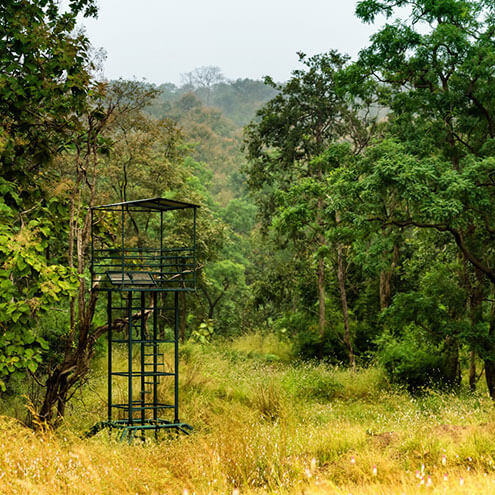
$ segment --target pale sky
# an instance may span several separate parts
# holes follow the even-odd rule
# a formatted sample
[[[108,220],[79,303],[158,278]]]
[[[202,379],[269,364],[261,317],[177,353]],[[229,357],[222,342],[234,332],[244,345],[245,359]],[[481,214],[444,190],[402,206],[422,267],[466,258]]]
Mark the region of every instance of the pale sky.
[[[82,21],[88,36],[95,48],[103,47],[108,52],[103,72],[106,78],[136,78],[159,84],[165,82],[180,83],[180,75],[197,67],[210,65],[219,66],[227,78],[234,79],[247,77],[255,79],[268,75],[279,81],[287,81],[292,70],[298,67],[296,51],[302,51],[310,55],[335,49],[355,57],[360,49],[367,45],[369,37],[379,27],[362,24],[354,15],[356,0],[125,0],[99,0],[99,18]]]

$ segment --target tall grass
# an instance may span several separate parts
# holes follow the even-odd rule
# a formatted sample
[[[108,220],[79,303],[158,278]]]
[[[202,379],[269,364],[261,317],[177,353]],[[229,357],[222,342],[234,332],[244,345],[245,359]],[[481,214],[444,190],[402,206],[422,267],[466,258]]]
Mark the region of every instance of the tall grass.
[[[340,494],[461,493],[495,493],[495,428],[493,405],[485,393],[460,394],[429,392],[417,397],[391,387],[380,370],[375,368],[353,371],[316,364],[291,364],[289,343],[257,334],[233,342],[203,346],[188,343],[181,351],[181,418],[192,424],[196,431],[189,437],[164,437],[160,443],[136,441],[134,445],[118,444],[104,432],[89,440],[82,440],[79,434],[105,416],[105,363],[95,367],[89,386],[74,400],[65,423],[56,434],[35,434],[9,418],[0,419],[0,493],[5,494],[136,494],[191,494],[228,493]],[[165,396],[170,393],[170,386],[163,382],[159,392]]]

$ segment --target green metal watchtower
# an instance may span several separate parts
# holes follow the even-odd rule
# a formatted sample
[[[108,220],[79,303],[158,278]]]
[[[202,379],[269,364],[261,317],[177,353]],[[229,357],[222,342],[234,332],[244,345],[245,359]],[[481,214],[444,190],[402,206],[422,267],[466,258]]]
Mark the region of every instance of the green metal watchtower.
[[[179,293],[194,291],[196,287],[196,218],[198,205],[162,198],[153,198],[91,207],[91,267],[92,289],[107,294],[108,350],[108,418],[93,427],[89,434],[94,434],[103,428],[118,429],[120,439],[132,440],[137,432],[141,432],[143,440],[147,431],[153,431],[156,438],[160,429],[170,429],[187,434],[191,427],[179,419]],[[165,356],[171,357],[169,363]]]

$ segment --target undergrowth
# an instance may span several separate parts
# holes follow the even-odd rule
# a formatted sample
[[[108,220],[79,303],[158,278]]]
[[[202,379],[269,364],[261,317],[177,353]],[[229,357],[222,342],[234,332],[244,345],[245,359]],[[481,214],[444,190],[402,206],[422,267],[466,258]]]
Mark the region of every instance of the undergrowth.
[[[17,421],[4,417],[0,421],[0,494],[184,494],[235,493],[338,494],[455,493],[495,493],[495,419],[493,405],[483,390],[477,393],[446,393],[426,390],[418,397],[391,386],[380,369],[371,367],[353,372],[347,369],[318,364],[291,362],[291,345],[274,337],[256,334],[233,341],[203,345],[188,343],[181,350],[180,376],[181,418],[195,427],[190,437],[165,437],[159,442],[138,440],[132,445],[120,444],[103,432],[89,440],[81,440],[81,433],[106,416],[106,368],[103,360],[95,365],[88,386],[72,401],[64,425],[55,433],[35,434]],[[160,394],[164,397],[171,396],[171,384],[161,383]],[[114,392],[124,396],[124,384]],[[114,361],[117,366],[125,362],[122,356]]]

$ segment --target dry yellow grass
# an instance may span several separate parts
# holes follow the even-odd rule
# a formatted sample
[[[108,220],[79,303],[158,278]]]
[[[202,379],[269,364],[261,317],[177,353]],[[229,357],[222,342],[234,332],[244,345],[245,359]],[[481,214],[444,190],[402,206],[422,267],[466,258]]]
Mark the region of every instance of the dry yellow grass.
[[[268,349],[259,350],[260,343],[258,335],[250,344],[246,336],[238,346],[185,346],[182,357],[182,417],[196,427],[191,437],[165,438],[160,443],[136,441],[134,445],[118,444],[103,432],[88,441],[78,436],[92,423],[104,417],[104,369],[95,371],[91,387],[84,391],[82,399],[74,402],[65,425],[55,434],[35,434],[12,419],[0,418],[0,494],[185,494],[236,493],[329,494],[411,494],[416,493],[495,494],[495,418],[492,404],[484,393],[459,395],[431,392],[417,398],[390,388],[378,369],[362,370],[356,373],[321,366],[283,364],[276,361],[276,342]]]

